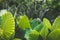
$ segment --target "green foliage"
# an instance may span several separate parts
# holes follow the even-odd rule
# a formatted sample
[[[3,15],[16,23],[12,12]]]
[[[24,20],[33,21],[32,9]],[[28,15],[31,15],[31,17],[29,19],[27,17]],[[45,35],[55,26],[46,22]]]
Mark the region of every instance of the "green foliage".
[[[48,32],[48,27],[47,26],[49,25],[46,25],[47,23],[46,24],[44,19],[43,22],[43,26],[40,32],[40,34],[44,40],[45,40],[47,35],[48,35],[49,31]]]
[[[29,38],[26,40],[38,40],[39,34],[36,30],[34,30],[30,33],[29,34]]]
[[[0,2],[1,4],[3,0],[0,0]]]
[[[57,29],[53,31],[48,35],[47,40],[60,40],[60,29]]]
[[[57,17],[58,15],[60,15],[60,0],[0,0],[0,11],[1,9],[6,9],[12,12],[12,14],[9,11],[8,14],[4,13],[6,11],[0,12],[0,35],[1,37],[0,38],[3,38],[3,39],[0,39],[0,40],[3,40],[6,39],[7,40],[9,39],[9,37],[7,37],[9,35],[9,36],[13,36],[13,34],[14,32],[13,32],[14,31],[13,28],[15,29],[15,31],[17,30],[19,30],[19,32],[17,31],[17,32],[15,32],[18,36],[17,37],[22,37],[21,39],[24,40],[24,36],[23,37],[21,36],[22,35],[26,34],[27,36],[25,37],[26,40],[26,37],[28,37],[29,33],[32,33],[32,30],[36,30],[39,34],[44,40],[49,38],[47,38],[48,35],[53,36],[49,34],[54,34],[56,36],[55,34],[53,33],[55,29],[55,30],[58,31],[58,29],[60,29],[60,25],[59,24],[60,24],[60,17]],[[12,21],[10,25],[10,20],[14,21],[16,26],[15,25],[16,29],[14,27],[12,27],[12,25],[14,25]],[[36,18],[39,18],[44,21],[41,21],[41,23],[38,23],[37,19]],[[23,15],[22,18],[19,18],[17,19],[18,16]],[[30,20],[29,22],[28,18],[31,18],[34,19],[32,21]],[[16,19],[16,21],[14,21],[13,19]],[[10,17],[13,14],[13,17]],[[53,22],[53,23],[51,27],[51,24]],[[53,22],[54,19],[56,20]],[[29,17],[26,17],[26,15]],[[22,30],[19,30],[19,29],[22,29]],[[46,18],[48,18],[47,20]],[[7,26],[6,28],[5,26]],[[25,34],[24,32],[26,32]],[[10,33],[12,33],[12,35]],[[4,35],[3,37],[2,35]],[[10,40],[12,40],[12,38]],[[25,15],[22,14],[25,14]],[[25,16],[23,17],[23,16]],[[47,17],[45,18],[45,17]],[[10,18],[12,18],[10,19]],[[50,19],[48,20],[48,19]],[[5,21],[7,21],[5,22]],[[49,21],[51,21],[49,22]],[[7,25],[9,25],[7,26]],[[19,27],[17,28],[17,27]],[[22,30],[24,30],[22,31]],[[9,32],[7,33],[7,32]],[[60,35],[60,33],[59,34]],[[7,34],[9,34],[7,35]],[[34,37],[32,36],[32,37]],[[54,38],[56,38],[54,37]],[[10,13],[10,14],[9,13]],[[4,15],[5,15],[5,16]],[[7,15],[8,15],[8,16]],[[3,17],[4,16],[4,17]],[[5,18],[6,17],[6,18]],[[57,17],[57,18],[56,17]],[[44,18],[44,19],[43,18]],[[56,19],[55,18],[56,18]],[[35,20],[36,19],[36,20]],[[9,23],[8,23],[9,22]],[[51,22],[51,23],[50,22]],[[4,26],[4,27],[3,26]],[[9,26],[9,27],[8,26]],[[11,26],[11,27],[10,26]],[[11,29],[12,28],[12,29]],[[56,30],[57,29],[57,30]],[[9,31],[8,30],[9,30]],[[11,30],[11,31],[10,30]],[[12,30],[13,30],[13,31]],[[20,32],[20,33],[19,32]],[[19,33],[19,34],[18,34]],[[6,36],[7,35],[7,36]],[[6,37],[5,36],[6,36]],[[4,37],[4,38],[3,38]],[[7,38],[8,38],[8,39]],[[51,39],[52,39],[52,38]]]
[[[15,0],[17,3],[22,4],[23,4],[25,0]]]
[[[50,21],[46,18],[43,19],[43,22],[42,20],[40,24],[39,21],[36,19],[31,20],[29,21],[28,17],[25,15],[17,17],[16,21],[19,28],[20,29],[22,29],[20,31],[22,32],[22,30],[26,33],[22,33],[23,36],[24,35],[23,37],[27,40],[38,40],[38,39],[40,35],[43,39],[44,40],[58,40],[56,39],[60,40],[59,36],[60,38],[60,16],[58,16],[55,20],[52,25],[51,25]],[[15,34],[14,29],[15,31],[15,23],[14,19],[16,19],[12,16],[11,12],[10,12],[6,10],[1,10],[0,13],[0,40],[5,40],[3,39],[9,40],[13,40],[11,39],[16,40],[21,40],[23,38],[20,39],[13,39]],[[20,35],[19,37],[21,37]],[[3,13],[3,11],[4,11],[4,12]],[[53,39],[53,37],[54,37],[54,38]],[[25,39],[23,39],[23,40],[24,40]]]
[[[59,28],[56,28],[59,27],[59,25],[60,23],[59,22],[60,20],[59,20],[60,19],[60,16],[57,17],[55,20],[52,26],[51,26],[51,24],[48,19],[45,18],[43,19],[43,22],[38,25],[36,27],[34,27],[34,30],[38,31],[39,34],[42,36],[43,40],[57,40],[57,39],[60,40],[59,37],[60,36],[60,31]],[[55,27],[55,30],[52,29]],[[31,36],[33,38],[33,35]],[[53,37],[55,37],[53,38]],[[32,39],[30,38],[32,40]],[[33,23],[32,24],[33,24]],[[56,26],[56,27],[55,26]],[[31,33],[31,32],[30,32]],[[30,36],[30,35],[29,35]],[[35,40],[35,39],[34,40]]]
[[[29,29],[30,28],[30,24],[27,16],[25,14],[24,16],[20,16],[19,26],[22,30]]]
[[[44,18],[43,21],[44,25],[50,30],[52,30],[52,27],[50,21],[46,18]]]
[[[26,29],[26,32],[24,37],[28,40],[29,39],[29,35],[32,31],[31,27],[30,29]]]
[[[12,39],[15,40],[22,40],[18,38],[14,38],[16,39]]]
[[[46,35],[47,36],[49,32],[47,27],[45,25],[40,32],[40,36],[41,35],[43,39],[46,39]]]
[[[41,23],[35,27],[34,30],[37,30],[39,33],[43,27],[43,23]]]
[[[3,35],[3,31],[0,27],[0,36],[2,36]]]
[[[14,19],[12,15],[9,11],[5,10],[1,10],[0,13],[0,18],[1,16],[0,20],[1,20],[0,24],[1,22],[0,27],[0,32],[1,30],[0,34],[1,32],[0,39],[1,40],[6,40],[4,39],[9,40],[10,40],[10,36],[11,37],[13,37],[15,32],[14,33],[15,25]],[[12,39],[13,38],[11,38],[11,39]]]
[[[51,5],[53,1],[54,0],[47,0],[47,4]]]
[[[53,26],[53,29],[60,29],[60,16],[58,16],[55,20],[52,26]]]
[[[38,24],[38,20],[37,19],[33,19],[30,23],[31,24],[31,28],[34,29]]]

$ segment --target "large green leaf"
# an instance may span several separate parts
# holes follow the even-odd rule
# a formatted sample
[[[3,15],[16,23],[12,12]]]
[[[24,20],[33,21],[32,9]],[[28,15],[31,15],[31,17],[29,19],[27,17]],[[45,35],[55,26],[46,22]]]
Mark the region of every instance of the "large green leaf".
[[[31,28],[34,29],[38,24],[38,20],[37,19],[33,19],[30,23],[31,24]]]
[[[29,33],[33,32],[32,31],[31,27],[30,29],[26,29],[26,32],[24,37],[27,39],[29,38]]]
[[[46,28],[45,26],[41,29],[40,34],[44,40],[45,38],[46,40],[46,36],[47,36],[49,32],[47,27]]]
[[[43,27],[43,23],[41,23],[35,27],[34,30],[37,30],[39,33]]]
[[[2,10],[0,11],[0,15],[1,19],[0,17],[1,23],[0,21],[1,25],[0,23],[0,28],[2,31],[2,35],[1,36],[3,40],[5,40],[3,39],[9,40],[10,37],[14,34],[15,24],[14,19],[11,13],[12,12],[10,12],[6,10]],[[1,37],[0,39],[1,40]]]
[[[48,29],[52,30],[52,27],[50,21],[46,18],[43,19],[44,24]]]
[[[52,26],[54,30],[55,29],[60,29],[60,16],[58,16],[55,20]]]
[[[45,18],[44,17],[43,22],[40,23],[42,24],[40,24],[33,29],[36,30],[41,33],[40,34],[44,40],[45,39],[46,39],[47,34],[48,36],[49,30],[47,29],[51,29],[51,25],[49,21],[47,21],[49,20]]]
[[[38,40],[39,34],[40,33],[35,30],[33,30],[31,31],[33,32],[29,33],[29,38],[26,40]]]
[[[47,35],[48,35],[49,31],[48,29],[50,29],[51,25],[47,19],[45,17],[43,20],[43,27],[40,32],[40,34],[43,38],[45,40]]]
[[[60,29],[58,29],[53,31],[48,35],[47,40],[60,40]]]
[[[30,24],[27,16],[25,15],[20,17],[19,26],[22,30],[29,29],[30,28]]]
[[[12,39],[15,40],[22,40],[18,38],[14,38],[16,39]]]

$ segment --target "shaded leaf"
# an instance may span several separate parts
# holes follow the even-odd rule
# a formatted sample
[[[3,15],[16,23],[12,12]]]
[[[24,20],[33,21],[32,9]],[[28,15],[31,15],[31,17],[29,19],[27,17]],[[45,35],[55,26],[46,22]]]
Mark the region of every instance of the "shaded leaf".
[[[39,33],[43,27],[43,23],[42,23],[38,25],[34,28],[35,31],[36,29]]]
[[[38,24],[38,20],[37,19],[33,19],[30,23],[31,24],[31,28],[34,29],[34,26],[35,28]]]

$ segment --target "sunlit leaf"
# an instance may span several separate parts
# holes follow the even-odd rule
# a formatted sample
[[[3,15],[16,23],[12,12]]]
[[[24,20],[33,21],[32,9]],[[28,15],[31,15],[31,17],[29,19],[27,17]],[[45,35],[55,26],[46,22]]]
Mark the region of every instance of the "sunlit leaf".
[[[46,18],[43,19],[44,24],[48,29],[52,30],[52,27],[50,21]]]
[[[40,30],[40,34],[44,40],[45,38],[46,40],[46,36],[47,36],[49,32],[47,27],[43,27],[41,31]]]
[[[6,40],[10,38],[9,37],[13,36],[15,32],[14,33],[15,25],[14,18],[13,17],[11,13],[12,12],[10,12],[6,10],[1,10],[0,14],[2,15],[0,15],[1,19],[0,17],[1,22],[0,27],[1,28],[3,32],[1,37],[3,37],[3,40],[5,37]],[[0,39],[1,39],[2,38],[0,38]]]
[[[48,35],[47,40],[60,40],[60,29],[58,29],[53,31]]]
[[[39,32],[38,32],[35,30],[34,30],[30,33],[29,34],[29,38],[26,40],[38,40]]]
[[[48,35],[49,31],[48,28],[50,28],[51,26],[49,22],[47,19],[43,19],[43,28],[41,29],[40,34],[43,37],[43,39],[46,39],[46,37]],[[50,25],[50,26],[49,25]],[[48,26],[49,26],[49,27]]]
[[[20,16],[19,27],[24,30],[27,29],[31,28],[30,27],[30,24],[27,16],[25,14],[24,16]]]
[[[54,28],[52,29],[60,29],[60,16],[58,16],[53,23],[52,27]]]

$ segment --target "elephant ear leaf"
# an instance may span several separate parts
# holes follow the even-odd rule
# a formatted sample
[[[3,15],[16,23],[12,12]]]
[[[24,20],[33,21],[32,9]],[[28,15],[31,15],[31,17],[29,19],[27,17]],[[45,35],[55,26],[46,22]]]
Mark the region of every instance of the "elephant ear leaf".
[[[14,19],[11,13],[12,12],[10,12],[6,10],[1,10],[0,13],[0,21],[1,19],[0,25],[0,29],[2,29],[2,35],[1,36],[3,40],[4,40],[5,37],[6,40],[10,40],[8,39],[13,35],[14,37],[13,33],[14,35],[15,24]],[[1,38],[0,37],[0,39],[1,39]]]
[[[35,30],[33,30],[31,31],[33,32],[29,33],[29,38],[26,40],[38,40],[39,34],[40,33]]]
[[[46,18],[44,18],[43,21],[46,26],[49,30],[52,30],[52,27],[50,21]]]
[[[34,29],[38,24],[38,20],[37,19],[33,19],[30,23],[31,24],[31,28]]]
[[[18,38],[14,38],[16,39],[12,39],[15,40],[22,40]]]
[[[47,36],[49,32],[47,27],[43,27],[40,32],[40,36],[41,35],[43,39],[46,39],[46,35]]]
[[[54,28],[52,29],[60,29],[60,16],[58,16],[53,23],[52,27]]]
[[[35,31],[36,29],[39,33],[43,27],[43,23],[42,22],[34,28]]]
[[[60,29],[57,29],[53,31],[47,36],[47,40],[60,40]]]
[[[43,24],[42,30],[41,28],[40,35],[44,38],[42,39],[46,39],[46,35],[47,36],[49,32],[48,28],[49,29],[51,30],[51,25],[49,21],[45,18],[44,17],[43,21],[42,25]]]
[[[19,27],[23,30],[29,29],[30,28],[30,24],[27,16],[25,14],[24,16],[20,16],[19,25]]]

